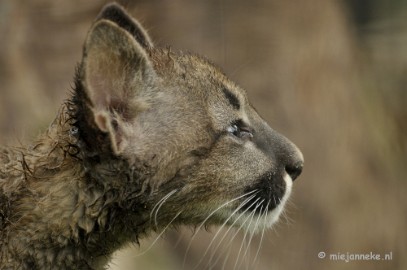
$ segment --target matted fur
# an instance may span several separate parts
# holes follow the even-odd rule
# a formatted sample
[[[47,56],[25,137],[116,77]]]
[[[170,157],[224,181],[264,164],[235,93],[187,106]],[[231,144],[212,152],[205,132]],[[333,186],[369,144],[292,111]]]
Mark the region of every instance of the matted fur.
[[[82,60],[77,70],[72,97],[62,106],[56,118],[45,133],[29,147],[0,148],[0,269],[103,269],[112,253],[128,242],[137,242],[139,238],[170,225],[221,224],[230,220],[231,225],[241,222],[232,214],[239,212],[258,215],[258,225],[268,227],[277,220],[288,197],[292,182],[301,172],[303,161],[301,153],[291,142],[270,128],[250,105],[243,89],[232,82],[215,66],[201,57],[154,47],[145,30],[118,5],[112,4],[105,7],[94,23],[85,42]]]

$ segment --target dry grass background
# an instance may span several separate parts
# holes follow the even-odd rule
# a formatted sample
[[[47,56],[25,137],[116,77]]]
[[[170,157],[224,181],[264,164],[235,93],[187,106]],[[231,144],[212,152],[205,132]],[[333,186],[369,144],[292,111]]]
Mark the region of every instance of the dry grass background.
[[[296,143],[303,151],[306,161],[304,173],[294,185],[294,193],[286,215],[274,229],[266,233],[256,266],[251,265],[260,237],[255,237],[246,256],[238,252],[244,235],[240,233],[230,249],[220,250],[221,260],[213,269],[221,269],[228,250],[230,254],[224,269],[233,269],[237,258],[242,262],[240,269],[407,269],[407,203],[405,196],[407,185],[407,93],[405,88],[407,75],[407,24],[404,19],[407,15],[405,1],[358,1],[322,0],[264,1],[224,0],[190,1],[141,0],[137,1],[119,1],[146,26],[156,43],[205,55],[224,68],[225,72],[247,90],[253,104],[269,123]],[[0,145],[27,143],[50,123],[70,89],[76,63],[80,60],[82,43],[94,17],[106,1],[20,0],[0,0]],[[143,256],[136,256],[148,247],[155,237],[142,242],[141,247],[134,247],[118,254],[110,269],[180,269],[192,234],[188,229],[168,234]],[[392,261],[353,261],[348,263],[317,258],[319,251],[330,253],[393,253]],[[190,270],[199,261],[217,230],[213,228],[212,233],[202,232],[194,239],[185,268]],[[369,15],[368,20],[356,12],[363,11]],[[205,269],[207,257],[199,269]]]

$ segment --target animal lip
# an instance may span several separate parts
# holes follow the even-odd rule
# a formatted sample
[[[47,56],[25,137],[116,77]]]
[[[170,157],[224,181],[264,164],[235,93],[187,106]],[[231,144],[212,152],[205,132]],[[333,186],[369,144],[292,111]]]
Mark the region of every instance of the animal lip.
[[[254,197],[249,200],[244,205],[240,210],[242,213],[243,211],[250,212],[254,212],[257,214],[262,214],[268,211],[275,209],[281,202],[286,192],[286,185],[284,180],[282,176],[277,175],[272,172],[267,172],[257,180],[257,184],[247,189],[246,192],[249,192],[253,190],[256,190]]]

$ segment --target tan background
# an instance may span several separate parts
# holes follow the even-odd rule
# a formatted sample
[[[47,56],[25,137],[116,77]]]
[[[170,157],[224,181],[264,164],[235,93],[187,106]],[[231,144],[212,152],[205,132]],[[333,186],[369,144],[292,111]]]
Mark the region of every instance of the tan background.
[[[213,269],[225,269],[268,269],[407,269],[407,202],[406,198],[407,174],[407,40],[406,1],[274,0],[269,1],[219,0],[197,1],[166,0],[120,1],[145,25],[156,44],[195,52],[205,56],[222,66],[228,75],[246,89],[253,104],[269,123],[296,143],[303,151],[306,161],[304,173],[294,185],[294,193],[285,215],[274,229],[267,232],[255,266],[252,265],[260,237],[254,238],[246,255],[239,251],[244,235],[240,233],[229,248],[223,247],[217,251],[221,259]],[[71,89],[75,65],[80,61],[82,43],[93,19],[106,1],[18,0],[0,0],[0,145],[27,143],[47,127]],[[156,236],[118,254],[110,269],[181,269],[185,252],[191,240],[192,230],[186,229],[177,233],[171,232],[157,242],[152,249],[142,256],[137,255],[148,248]],[[348,263],[317,258],[320,251],[330,254],[347,253],[392,253],[392,261],[353,261]],[[203,232],[193,239],[185,269],[192,269],[198,264],[217,229],[212,227],[211,233]],[[206,269],[210,256],[205,256],[197,269]]]

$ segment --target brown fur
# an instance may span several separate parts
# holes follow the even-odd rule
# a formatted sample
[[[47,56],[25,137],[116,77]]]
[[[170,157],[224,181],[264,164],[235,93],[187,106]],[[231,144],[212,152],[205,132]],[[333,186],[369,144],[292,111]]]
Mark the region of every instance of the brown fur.
[[[177,225],[220,224],[232,217],[234,209],[247,207],[246,212],[263,216],[265,225],[269,226],[277,219],[289,191],[288,174],[293,180],[302,171],[302,155],[291,142],[271,129],[258,115],[248,102],[245,92],[231,81],[216,67],[201,57],[155,48],[141,26],[118,6],[114,4],[106,7],[97,18],[86,39],[82,61],[77,71],[73,96],[62,107],[58,115],[47,131],[33,145],[26,148],[1,148],[0,153],[0,264],[2,269],[103,269],[110,255],[124,244],[133,241],[152,231],[160,230],[170,224]],[[248,194],[257,194],[247,201]]]

